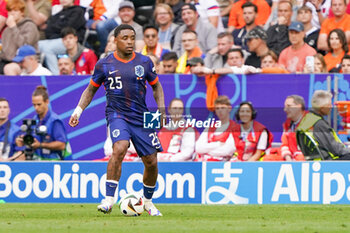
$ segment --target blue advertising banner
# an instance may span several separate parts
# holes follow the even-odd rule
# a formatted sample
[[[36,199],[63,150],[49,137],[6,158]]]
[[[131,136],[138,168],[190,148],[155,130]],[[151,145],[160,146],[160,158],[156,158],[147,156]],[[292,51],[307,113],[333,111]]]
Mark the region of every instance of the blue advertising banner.
[[[171,163],[170,162],[159,163],[159,174],[155,193],[153,197],[155,203],[186,203],[219,204],[350,204],[350,172],[349,168],[350,162],[254,162],[235,162],[231,163],[213,162],[204,163],[196,162]],[[13,163],[0,163],[0,200],[7,202],[40,203],[44,202],[51,203],[99,203],[105,194],[106,167],[107,163],[103,162],[13,162]],[[125,162],[122,168],[122,175],[116,194],[121,197],[128,193],[136,192],[142,194],[142,185],[143,163]]]
[[[104,198],[107,162],[81,162],[77,163],[69,162],[62,162],[58,163],[48,162],[13,162],[13,163],[0,163],[0,198],[6,202],[24,202],[73,203],[98,203]],[[166,203],[201,203],[201,197],[202,163],[159,163],[159,170],[158,181],[154,197],[155,202]],[[121,197],[128,193],[138,193],[143,194],[142,184],[143,164],[136,162],[125,162],[122,166],[122,175],[116,195]]]
[[[68,159],[77,160],[88,160],[104,158],[103,146],[106,136],[105,103],[105,94],[102,86],[97,93],[92,102],[82,115],[79,126],[75,128],[68,127],[68,120],[79,100],[81,94],[89,83],[90,76],[67,76],[17,77],[0,76],[0,96],[9,99],[11,110],[10,117],[13,123],[21,126],[23,118],[32,118],[35,113],[31,103],[31,94],[37,85],[43,85],[47,87],[50,95],[50,105],[53,111],[57,113],[64,122],[67,130],[73,153]],[[229,97],[234,108],[242,101],[247,100],[251,101],[258,111],[257,120],[267,126],[274,135],[274,140],[279,142],[282,129],[282,124],[285,119],[283,108],[285,97],[292,94],[298,94],[304,97],[309,107],[312,94],[317,89],[327,89],[327,76],[331,76],[333,81],[335,75],[339,80],[339,100],[350,100],[349,75],[335,74],[272,74],[238,75],[233,74],[220,77],[217,83],[218,93]],[[204,77],[198,77],[194,75],[159,75],[164,90],[166,107],[174,97],[180,98],[184,101],[186,109],[185,114],[197,118],[205,118],[213,114],[206,109],[206,87]],[[146,99],[150,109],[156,109],[156,104],[153,98],[152,88],[148,87]],[[234,109],[230,118],[234,119]]]

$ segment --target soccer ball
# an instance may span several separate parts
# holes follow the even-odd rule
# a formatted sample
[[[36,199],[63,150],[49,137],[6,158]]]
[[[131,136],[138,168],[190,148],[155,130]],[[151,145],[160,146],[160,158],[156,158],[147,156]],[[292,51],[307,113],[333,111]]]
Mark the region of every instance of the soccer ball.
[[[119,202],[119,207],[122,214],[126,216],[137,216],[141,215],[144,210],[144,202],[142,197],[137,194],[133,193],[131,194],[126,194]]]

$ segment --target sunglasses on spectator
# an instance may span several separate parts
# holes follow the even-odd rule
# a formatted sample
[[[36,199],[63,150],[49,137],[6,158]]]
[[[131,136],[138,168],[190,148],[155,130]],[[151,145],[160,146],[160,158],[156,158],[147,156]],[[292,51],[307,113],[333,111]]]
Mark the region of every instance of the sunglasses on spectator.
[[[158,36],[155,34],[148,34],[150,35],[146,35],[143,37],[148,38],[155,38]]]

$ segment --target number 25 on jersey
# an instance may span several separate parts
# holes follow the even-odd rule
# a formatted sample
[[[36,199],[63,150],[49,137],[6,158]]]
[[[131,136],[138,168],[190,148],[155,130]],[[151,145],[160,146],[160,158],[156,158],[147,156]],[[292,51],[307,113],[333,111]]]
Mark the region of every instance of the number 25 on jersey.
[[[109,88],[112,90],[117,89],[122,89],[122,85],[121,76],[117,76],[115,77],[108,77],[109,82],[110,80],[110,84]]]

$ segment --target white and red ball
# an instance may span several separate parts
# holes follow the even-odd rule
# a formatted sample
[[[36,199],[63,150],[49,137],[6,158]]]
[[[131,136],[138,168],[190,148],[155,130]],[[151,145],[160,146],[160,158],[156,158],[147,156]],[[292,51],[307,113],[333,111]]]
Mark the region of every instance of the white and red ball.
[[[140,195],[133,193],[129,194],[126,194],[119,202],[119,207],[122,214],[126,216],[137,216],[141,215],[144,210],[144,202],[143,198]]]

